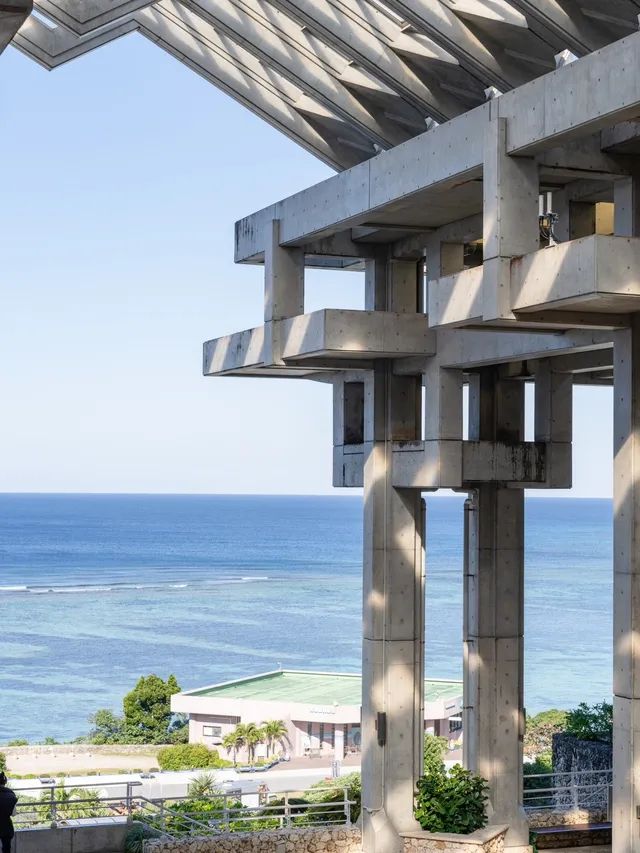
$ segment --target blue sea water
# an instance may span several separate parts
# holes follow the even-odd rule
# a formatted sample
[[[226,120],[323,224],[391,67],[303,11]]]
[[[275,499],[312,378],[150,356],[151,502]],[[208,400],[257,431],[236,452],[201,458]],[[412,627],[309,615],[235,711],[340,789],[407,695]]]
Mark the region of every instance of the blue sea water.
[[[76,495],[0,495],[0,743],[19,737],[35,740],[72,738],[88,730],[87,717],[99,707],[119,708],[121,699],[142,673],[175,674],[184,689],[277,668],[307,668],[354,671],[360,669],[362,504],[359,497]],[[529,712],[608,698],[611,691],[612,512],[609,500],[529,499],[527,503],[526,588],[526,702]],[[428,498],[427,573],[427,674],[433,677],[461,677],[462,598],[462,501],[457,497]]]

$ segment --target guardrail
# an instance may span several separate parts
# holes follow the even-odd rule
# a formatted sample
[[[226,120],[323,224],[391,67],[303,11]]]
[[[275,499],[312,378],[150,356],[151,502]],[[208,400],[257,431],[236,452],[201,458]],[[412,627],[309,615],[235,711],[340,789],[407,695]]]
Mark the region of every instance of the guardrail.
[[[16,830],[49,826],[72,826],[94,823],[137,820],[151,830],[168,837],[214,834],[230,831],[251,831],[257,829],[275,829],[293,826],[350,825],[353,805],[346,788],[326,787],[325,792],[333,794],[332,799],[323,802],[306,800],[305,794],[318,795],[323,789],[317,788],[275,793],[230,791],[215,791],[206,796],[146,797],[136,790],[143,784],[139,781],[86,784],[79,788],[55,783],[20,789],[14,820]],[[114,788],[120,789],[118,793],[108,794]]]
[[[574,772],[557,772],[549,774],[533,774],[524,776],[523,803],[526,811],[536,811],[540,810],[561,811],[581,810],[606,812],[610,817],[612,770],[590,770]]]

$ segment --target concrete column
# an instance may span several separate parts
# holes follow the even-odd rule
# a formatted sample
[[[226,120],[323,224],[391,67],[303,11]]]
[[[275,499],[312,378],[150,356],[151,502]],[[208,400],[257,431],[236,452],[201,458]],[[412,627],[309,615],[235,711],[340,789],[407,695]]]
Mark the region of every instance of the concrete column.
[[[614,726],[613,753],[613,853],[638,853],[640,849],[640,820],[637,815],[640,804],[640,489],[640,315],[633,314],[631,328],[615,333],[614,342]]]
[[[345,753],[345,730],[344,725],[336,724],[334,731],[334,759],[341,762],[343,761]]]
[[[524,730],[523,689],[524,556],[524,492],[495,483],[481,485],[471,493],[465,508],[466,554],[464,588],[464,765],[484,777],[490,787],[490,823],[510,825],[505,846],[510,850],[528,850],[528,826],[522,805],[522,742]],[[522,383],[512,380],[498,380],[492,368],[473,377],[470,398],[470,440],[522,441],[524,419],[524,388]]]
[[[265,275],[264,302],[265,337],[263,358],[266,364],[276,363],[281,359],[282,345],[277,321],[304,314],[304,253],[302,249],[282,247],[279,242],[280,226],[279,220],[272,220],[266,225],[265,256],[264,271]]]
[[[483,176],[483,320],[512,319],[510,285],[510,272],[511,258],[539,250],[539,189],[538,166],[533,158],[509,156],[506,152],[507,119],[496,118],[490,121],[486,131]]]
[[[424,581],[421,496],[418,491],[392,488],[391,441],[420,437],[420,377],[394,377],[391,360],[376,363],[365,400],[364,532],[362,754],[363,850],[367,853],[402,853],[401,832],[419,828],[413,816],[415,783],[422,770],[424,666]],[[386,293],[377,297],[386,304],[414,304],[401,266],[387,267]],[[391,293],[400,274],[400,295]],[[413,282],[418,285],[413,264]]]

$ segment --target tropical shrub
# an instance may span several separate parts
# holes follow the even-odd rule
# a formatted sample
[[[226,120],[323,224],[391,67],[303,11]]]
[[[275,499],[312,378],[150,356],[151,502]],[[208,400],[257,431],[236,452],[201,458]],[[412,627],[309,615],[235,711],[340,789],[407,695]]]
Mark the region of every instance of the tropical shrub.
[[[211,773],[203,772],[193,779],[188,788],[188,796],[195,799],[200,799],[221,794],[221,790],[217,784],[215,774]]]
[[[231,763],[221,758],[217,750],[208,748],[205,744],[181,744],[161,748],[157,755],[158,764],[162,770],[184,770],[214,768],[229,767]]]
[[[0,752],[0,771],[6,771],[7,767],[7,762],[6,755],[4,752]]]
[[[568,715],[566,711],[554,709],[541,712],[533,717],[527,717],[523,747],[525,755],[535,758],[543,754],[551,753],[553,735],[565,731]]]
[[[611,742],[613,729],[613,706],[605,701],[592,706],[582,703],[575,709],[567,713],[567,717],[565,731],[581,740]]]
[[[427,734],[425,734],[424,741],[424,759],[423,763],[424,769],[424,775],[428,775],[433,772],[444,772],[444,757],[448,744],[446,738]]]
[[[125,853],[143,853],[144,841],[148,839],[157,838],[162,836],[161,832],[150,827],[137,822],[133,822],[125,838]]]
[[[344,791],[346,788],[348,800],[352,802],[350,815],[352,824],[358,820],[361,810],[361,775],[357,771],[335,779],[319,781],[307,793],[307,800],[312,803],[342,802],[344,798]],[[314,822],[322,822],[322,811],[320,808],[314,816]],[[335,810],[325,810],[326,822],[333,822],[337,819],[335,815],[327,815],[326,812]]]
[[[432,832],[445,832],[461,834],[467,834],[485,826],[487,822],[486,809],[488,785],[484,779],[457,765],[448,772],[433,772],[420,778],[417,785],[415,816],[423,829]]]
[[[553,773],[552,758],[551,753],[544,753],[536,757],[534,762],[525,762],[523,765],[523,783],[524,791],[529,792],[553,787],[553,779],[548,776]],[[552,796],[530,794],[526,800],[532,807],[543,808],[551,807],[554,801]]]
[[[54,803],[52,805],[50,791],[42,791],[36,809],[39,820],[43,822],[49,822],[55,820],[71,820],[85,818],[105,817],[110,813],[102,806],[97,791],[84,788],[66,788],[59,786],[54,790]]]

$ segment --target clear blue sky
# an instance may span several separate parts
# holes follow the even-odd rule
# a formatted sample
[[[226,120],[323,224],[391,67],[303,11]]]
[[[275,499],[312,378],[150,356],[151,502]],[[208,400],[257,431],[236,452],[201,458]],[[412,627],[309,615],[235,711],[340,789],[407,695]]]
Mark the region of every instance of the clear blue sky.
[[[201,341],[262,322],[262,269],[233,264],[233,223],[242,216],[330,175],[330,169],[146,40],[134,34],[50,73],[10,48],[0,58],[0,97],[4,145],[1,212],[2,278],[0,311],[1,491],[214,492],[225,493],[325,493],[331,490],[331,394],[328,386],[301,381],[201,378]],[[611,492],[611,392],[606,389],[576,391],[575,495],[608,496]],[[362,279],[359,274],[308,273],[307,306],[362,306]]]

